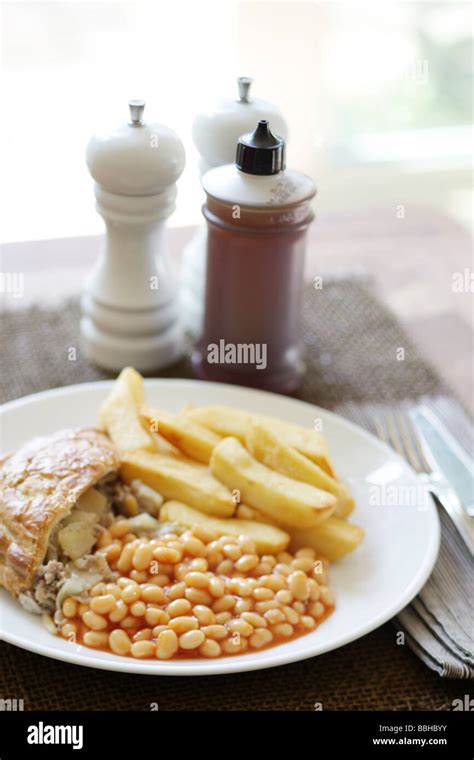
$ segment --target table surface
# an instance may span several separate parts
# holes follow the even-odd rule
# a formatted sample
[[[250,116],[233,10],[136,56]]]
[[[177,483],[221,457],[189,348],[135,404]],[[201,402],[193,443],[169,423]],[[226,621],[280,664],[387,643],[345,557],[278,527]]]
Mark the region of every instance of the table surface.
[[[411,339],[450,387],[470,413],[474,413],[473,326],[472,292],[466,287],[462,293],[453,289],[453,278],[458,273],[469,279],[473,270],[471,235],[451,219],[436,212],[424,209],[407,210],[405,218],[397,218],[396,209],[375,209],[351,214],[320,215],[310,232],[306,274],[308,280],[319,274],[363,273],[371,277],[377,297],[391,309],[406,329]],[[101,236],[9,243],[2,247],[2,272],[23,272],[25,287],[24,297],[16,300],[10,294],[3,294],[3,300],[8,308],[21,308],[32,302],[52,303],[71,294],[76,294],[85,275],[98,255]],[[172,255],[178,264],[181,252],[194,233],[195,227],[169,229],[169,241]]]
[[[472,324],[471,294],[452,291],[452,274],[470,267],[470,236],[448,219],[421,211],[402,221],[392,213],[321,217],[313,227],[308,249],[307,272],[308,280],[317,274],[362,272],[371,276],[376,297],[392,309],[411,337],[468,408],[472,409]],[[157,683],[155,678],[144,682],[137,677],[88,671],[88,679],[77,679],[74,703],[79,709],[97,709],[95,694],[100,693],[101,704],[118,710],[133,704],[134,709],[147,709],[144,705],[157,699],[170,710],[200,704],[195,695],[206,690],[207,705],[220,708],[280,709],[295,694],[293,709],[310,709],[316,700],[322,701],[325,709],[451,709],[453,699],[465,693],[464,682],[440,678],[405,647],[393,646],[398,629],[390,622],[373,633],[334,653],[280,669],[216,680],[208,690],[209,679],[180,679],[178,683]],[[5,295],[6,306],[20,309],[33,302],[51,305],[79,291],[81,281],[99,252],[100,237],[11,244],[3,248],[2,272],[24,272],[25,294],[20,300]],[[0,649],[3,662],[4,692],[25,698],[30,706],[52,707],[68,702],[73,666],[48,660],[3,644]],[[359,370],[369,370],[369,391],[378,392],[370,368],[383,348],[378,341],[375,351],[371,340],[355,354]],[[330,312],[331,299],[319,313],[319,336],[333,339],[335,315]],[[176,261],[194,230],[190,228],[170,230],[171,249]],[[353,305],[342,299],[337,307],[339,334],[343,321],[353,333]],[[61,326],[70,318],[77,324],[77,306],[64,315]],[[359,317],[370,312],[370,295],[359,310]],[[30,381],[37,387],[37,364],[33,359]],[[392,673],[390,689],[380,678],[380,673]],[[350,386],[355,392],[365,384],[358,380]],[[389,369],[390,388],[397,382]],[[22,380],[25,376],[25,361],[20,368]],[[345,286],[354,289],[354,283]]]

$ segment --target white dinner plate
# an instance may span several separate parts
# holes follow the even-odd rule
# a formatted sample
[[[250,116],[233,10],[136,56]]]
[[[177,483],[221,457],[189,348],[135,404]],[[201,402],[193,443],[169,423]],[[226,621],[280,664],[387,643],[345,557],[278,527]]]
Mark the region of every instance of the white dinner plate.
[[[360,428],[321,408],[283,396],[230,385],[184,380],[163,379],[145,381],[147,401],[176,412],[188,401],[196,405],[224,404],[269,415],[313,428],[316,419],[321,420],[332,461],[341,478],[349,485],[358,505],[350,519],[364,526],[366,538],[356,551],[330,567],[330,584],[336,599],[336,610],[316,630],[291,641],[259,651],[209,660],[201,659],[183,659],[167,661],[135,660],[87,648],[50,635],[37,617],[28,613],[4,590],[0,590],[0,635],[7,642],[36,653],[75,664],[115,671],[163,675],[200,675],[232,673],[277,666],[315,656],[345,645],[377,628],[404,608],[420,590],[428,578],[435,563],[439,546],[439,523],[436,508],[430,499],[421,507],[411,504],[407,495],[420,491],[416,475],[406,462],[380,441]],[[2,407],[0,422],[0,451],[13,451],[33,436],[51,433],[64,427],[96,425],[99,406],[113,384],[107,381],[66,387],[37,394],[8,403]],[[405,496],[399,500],[404,504],[397,503],[397,493]]]

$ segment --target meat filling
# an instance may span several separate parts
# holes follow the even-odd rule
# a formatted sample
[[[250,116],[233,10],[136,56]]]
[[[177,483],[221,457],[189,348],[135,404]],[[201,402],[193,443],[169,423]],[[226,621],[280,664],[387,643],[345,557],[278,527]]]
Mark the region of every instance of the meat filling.
[[[57,560],[51,560],[40,567],[33,584],[32,588],[20,595],[20,601],[27,610],[39,614],[45,612],[54,612],[56,605],[56,597],[61,586],[64,582],[67,574],[67,570],[65,564]]]
[[[39,569],[31,589],[21,594],[19,598],[23,606],[30,612],[38,614],[55,612],[66,594],[87,599],[87,590],[101,580],[111,581],[115,576],[103,555],[91,553],[101,532],[112,523],[117,513],[129,516],[138,535],[152,535],[165,528],[152,515],[157,515],[163,499],[160,494],[136,480],[130,487],[125,484],[114,474],[105,478],[82,495],[69,515],[58,524],[51,535],[45,562]]]

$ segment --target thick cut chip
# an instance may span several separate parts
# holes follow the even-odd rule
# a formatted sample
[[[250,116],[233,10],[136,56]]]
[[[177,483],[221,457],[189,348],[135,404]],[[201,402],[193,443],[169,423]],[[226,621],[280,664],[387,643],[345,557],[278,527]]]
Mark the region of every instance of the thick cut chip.
[[[330,463],[324,438],[321,433],[313,429],[300,426],[267,416],[259,414],[245,412],[231,407],[221,406],[206,406],[188,410],[184,413],[191,419],[209,428],[219,435],[226,437],[233,436],[245,443],[247,432],[252,423],[258,423],[265,427],[283,440],[287,445],[292,447],[311,460],[315,462],[330,475],[334,477],[334,472]]]
[[[141,412],[146,424],[153,432],[158,433],[171,444],[191,458],[205,464],[209,462],[213,449],[220,439],[218,435],[209,429],[190,419],[183,414],[175,415],[162,409],[151,409],[144,407]]]
[[[219,516],[228,517],[232,515],[235,510],[236,504],[229,489],[212,475],[208,467],[185,458],[179,458],[142,451],[133,451],[123,455],[120,473],[123,480],[128,484],[137,479],[155,489],[167,499],[176,499],[189,504],[198,510]]]
[[[229,437],[224,439],[214,448],[210,463],[211,472],[233,491],[238,491],[240,501],[254,507],[277,521],[282,521],[298,527],[310,527],[327,518],[334,510],[337,501],[333,495],[309,485],[296,481],[270,469],[253,458],[236,438]]]
[[[337,517],[333,516],[316,527],[304,530],[289,529],[291,537],[291,546],[292,550],[309,547],[314,549],[318,555],[326,558],[331,561],[339,560],[347,554],[355,550],[362,541],[364,536],[364,530],[359,526]]]
[[[301,454],[294,448],[289,446],[279,437],[264,425],[257,422],[249,426],[246,437],[246,446],[250,453],[259,461],[268,467],[287,476],[314,486],[335,496],[337,500],[334,515],[341,517],[347,517],[355,507],[354,501],[347,488],[332,477],[318,465]]]
[[[245,535],[255,541],[257,551],[261,554],[276,554],[285,549],[289,542],[289,534],[274,526],[253,521],[237,519],[222,519],[211,517],[177,501],[168,501],[163,505],[160,515],[160,520],[165,521],[175,522],[190,528],[197,524],[210,529],[221,535],[231,535],[236,536]]]
[[[109,395],[101,407],[99,413],[100,424],[107,432],[120,453],[139,449],[151,451],[155,449],[155,444],[151,435],[144,428],[139,417],[139,410],[143,403],[143,377],[133,369],[128,367],[121,372],[114,385]]]

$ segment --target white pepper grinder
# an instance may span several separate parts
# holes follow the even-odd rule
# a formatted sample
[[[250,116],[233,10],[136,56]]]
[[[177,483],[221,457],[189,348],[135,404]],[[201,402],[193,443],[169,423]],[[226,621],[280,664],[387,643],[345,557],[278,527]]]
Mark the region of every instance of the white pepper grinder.
[[[238,97],[221,97],[210,107],[197,114],[194,120],[192,130],[193,139],[200,156],[199,168],[201,176],[214,167],[234,163],[237,142],[241,135],[252,131],[260,120],[265,119],[269,121],[274,132],[286,140],[287,136],[287,125],[278,107],[268,101],[251,97],[250,90],[253,80],[249,77],[239,77],[237,81]],[[184,250],[181,274],[181,290],[182,316],[185,327],[196,339],[201,334],[204,308],[206,267],[207,229],[202,224]]]
[[[145,101],[132,99],[129,103],[130,120],[110,130],[96,134],[89,141],[86,152],[87,166],[95,182],[96,209],[105,221],[106,232],[99,258],[87,281],[81,304],[82,308],[81,333],[84,350],[91,361],[108,370],[118,371],[129,364],[144,372],[161,369],[179,359],[183,352],[182,328],[180,323],[177,280],[168,253],[164,224],[175,208],[176,183],[185,166],[185,151],[179,138],[169,127],[156,123],[146,124],[143,119]]]

